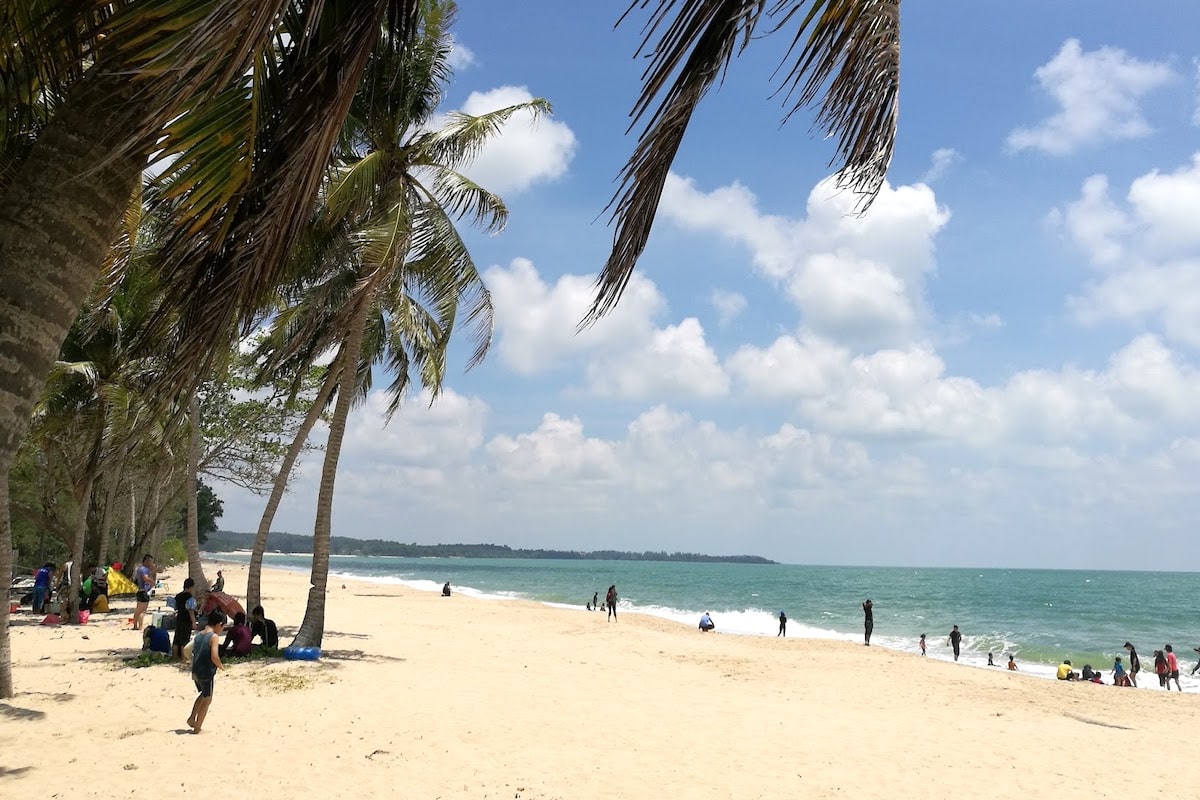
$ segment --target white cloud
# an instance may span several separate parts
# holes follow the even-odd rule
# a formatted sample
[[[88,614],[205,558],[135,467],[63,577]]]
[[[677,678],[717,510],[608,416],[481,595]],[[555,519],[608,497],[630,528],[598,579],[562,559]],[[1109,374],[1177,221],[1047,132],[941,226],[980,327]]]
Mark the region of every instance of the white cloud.
[[[710,301],[718,316],[718,322],[723,327],[727,326],[740,316],[747,306],[747,301],[744,295],[737,292],[719,289],[714,289],[710,296]]]
[[[471,165],[462,171],[480,185],[501,195],[517,193],[536,183],[555,180],[565,174],[577,147],[576,136],[564,122],[546,117],[535,121],[528,111],[512,116],[499,134],[489,141]],[[504,86],[485,92],[473,92],[464,103],[461,110],[475,116],[529,101],[534,97],[525,87]]]
[[[720,364],[717,355],[706,343],[703,329],[696,318],[686,318],[679,324],[654,331],[648,340],[632,350],[623,350],[589,363],[586,370],[588,388],[596,395],[630,398],[645,398],[676,394],[684,394],[699,397],[713,397],[727,394],[729,381]]]
[[[665,300],[654,284],[635,271],[619,305],[610,313],[589,327],[578,331],[578,326],[592,303],[595,293],[594,278],[580,275],[563,275],[552,285],[546,284],[531,261],[518,257],[507,268],[495,266],[484,272],[484,281],[491,291],[495,309],[496,347],[501,361],[521,374],[529,375],[555,368],[564,360],[591,352],[633,348],[653,335],[653,321],[665,308]]]
[[[1052,60],[1035,70],[1038,85],[1060,106],[1058,111],[1034,127],[1016,129],[1008,136],[1007,145],[1015,151],[1034,149],[1053,155],[1068,155],[1081,148],[1104,142],[1140,138],[1151,133],[1151,126],[1142,114],[1140,103],[1144,95],[1172,80],[1174,73],[1166,63],[1138,60],[1118,48],[1105,47],[1085,53],[1077,39],[1068,39]]]
[[[483,278],[491,290],[494,304],[499,359],[520,374],[530,375],[555,369],[572,360],[583,365],[587,392],[603,396],[642,398],[683,394],[704,397],[725,395],[729,385],[716,354],[706,342],[703,328],[695,318],[687,318],[674,325],[657,328],[655,321],[667,307],[658,287],[635,271],[619,305],[609,314],[584,330],[577,329],[594,297],[594,280],[585,276],[563,275],[551,286],[544,281],[530,261],[516,258],[508,268],[494,267],[486,271]]]
[[[464,44],[451,36],[451,48],[448,60],[450,65],[455,72],[464,70],[474,65],[476,61],[473,51]]]
[[[919,182],[927,184],[935,182],[949,172],[952,168],[963,160],[962,155],[956,150],[952,148],[939,148],[932,153],[929,167],[921,177]]]
[[[852,437],[899,437],[947,441],[971,448],[1030,453],[1061,446],[1088,447],[1098,442],[1131,444],[1161,425],[1182,427],[1200,422],[1200,373],[1183,363],[1156,337],[1143,334],[1115,353],[1104,370],[1083,370],[1068,365],[1057,371],[1033,370],[1016,373],[1003,384],[988,388],[969,378],[947,375],[943,360],[927,346],[880,350],[859,355],[811,333],[783,336],[766,348],[743,347],[728,360],[727,369],[749,396],[795,400],[799,414],[818,429]]]
[[[749,248],[757,271],[782,288],[800,310],[805,326],[850,343],[866,346],[909,341],[918,335],[921,323],[927,316],[923,296],[925,276],[934,269],[933,237],[949,220],[949,212],[938,206],[931,189],[924,185],[893,187],[886,184],[866,215],[853,214],[855,199],[851,193],[838,191],[832,181],[822,181],[809,193],[806,218],[794,219],[760,213],[755,196],[739,183],[705,192],[698,189],[694,181],[672,174],[665,187],[659,214],[686,228],[710,231]]]
[[[1122,205],[1111,198],[1107,178],[1096,175],[1084,182],[1080,198],[1051,215],[1062,222],[1069,236],[1088,256],[1101,277],[1067,303],[1078,320],[1088,325],[1114,319],[1138,324],[1157,323],[1170,338],[1200,349],[1200,228],[1194,223],[1200,216],[1200,152],[1188,164],[1171,173],[1151,172],[1132,181]]]
[[[486,449],[494,465],[504,477],[520,481],[543,481],[564,482],[601,480],[614,478],[620,473],[613,447],[610,443],[584,436],[582,423],[577,418],[565,419],[553,413],[546,413],[535,431],[514,436],[500,435],[488,442]]]

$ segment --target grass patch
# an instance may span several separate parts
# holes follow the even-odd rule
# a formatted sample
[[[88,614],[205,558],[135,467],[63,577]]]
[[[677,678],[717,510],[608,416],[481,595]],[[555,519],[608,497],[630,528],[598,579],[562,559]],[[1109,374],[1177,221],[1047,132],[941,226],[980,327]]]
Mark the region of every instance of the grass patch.
[[[309,689],[315,682],[312,677],[296,671],[272,671],[261,671],[249,676],[248,680],[253,683],[261,689],[273,691],[278,693]]]
[[[165,654],[151,651],[143,651],[136,657],[124,659],[126,666],[132,668],[143,668],[161,664],[173,663],[171,657]]]
[[[226,664],[233,664],[246,663],[271,659],[282,659],[282,650],[277,648],[254,647],[248,655],[244,656],[222,655],[222,662]]]

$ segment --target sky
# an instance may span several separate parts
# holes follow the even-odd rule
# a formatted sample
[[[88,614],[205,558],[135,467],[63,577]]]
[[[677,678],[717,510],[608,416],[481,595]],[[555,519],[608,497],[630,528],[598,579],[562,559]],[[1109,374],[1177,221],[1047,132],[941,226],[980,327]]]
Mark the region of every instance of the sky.
[[[673,167],[649,244],[619,308],[595,326],[576,333],[613,239],[605,210],[636,137],[626,133],[644,59],[634,58],[646,14],[638,10],[614,28],[627,3],[463,0],[455,29],[457,74],[445,107],[479,113],[538,96],[553,103],[551,118],[513,121],[467,173],[507,202],[510,224],[500,235],[465,235],[494,298],[495,336],[486,362],[467,372],[468,342],[457,347],[441,397],[415,392],[386,426],[384,396],[374,392],[350,418],[336,484],[333,535],[423,543],[492,542],[517,547],[751,553],[790,563],[885,565],[1200,570],[1200,498],[1193,477],[1200,473],[1200,192],[1200,3],[1160,0],[1151,16],[1128,2],[1016,0],[1003,6],[947,0],[902,5],[899,133],[887,183],[866,215],[829,181],[834,150],[802,110],[782,125],[788,107],[773,76],[791,39],[783,33],[756,39],[702,103]],[[272,529],[311,534],[321,457],[312,454],[299,467]],[[265,499],[220,483],[224,529],[254,531]]]

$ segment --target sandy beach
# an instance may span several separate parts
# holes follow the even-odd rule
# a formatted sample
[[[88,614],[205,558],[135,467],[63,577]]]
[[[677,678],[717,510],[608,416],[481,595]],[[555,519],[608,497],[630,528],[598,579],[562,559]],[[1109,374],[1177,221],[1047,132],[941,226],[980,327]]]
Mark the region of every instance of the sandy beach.
[[[140,634],[128,629],[131,597],[83,627],[40,627],[27,611],[15,616],[12,631],[17,697],[0,705],[0,797],[235,796],[455,798],[733,798],[956,796],[965,792],[1010,797],[1127,797],[1174,793],[1200,778],[1200,767],[1187,753],[1188,737],[1200,721],[1200,696],[1061,683],[839,642],[707,634],[650,616],[628,614],[611,624],[600,614],[517,601],[491,601],[332,578],[321,662],[260,661],[233,665],[218,676],[214,701],[203,734],[191,736],[184,723],[195,695],[187,672],[167,664],[134,670],[123,663],[140,648]],[[287,641],[302,617],[307,575],[269,570],[264,577],[264,605]],[[223,564],[229,590],[244,592],[245,567]],[[175,567],[152,610],[181,582],[184,572]]]

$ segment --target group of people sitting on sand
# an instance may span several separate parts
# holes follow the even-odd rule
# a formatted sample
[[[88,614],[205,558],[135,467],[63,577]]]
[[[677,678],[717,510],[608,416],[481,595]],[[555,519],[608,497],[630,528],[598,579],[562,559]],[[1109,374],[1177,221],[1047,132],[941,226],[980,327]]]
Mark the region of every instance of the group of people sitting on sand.
[[[223,628],[225,638],[218,651],[225,656],[248,656],[256,646],[272,650],[279,648],[278,630],[275,622],[266,617],[262,606],[257,606],[252,610],[249,622],[244,612],[239,611],[234,614],[232,624]],[[169,655],[176,661],[184,661],[184,650],[195,632],[203,627],[203,619],[198,619],[194,605],[177,611],[171,626],[158,627],[152,624],[143,629],[143,650]],[[190,588],[192,581],[189,577],[184,584]]]

